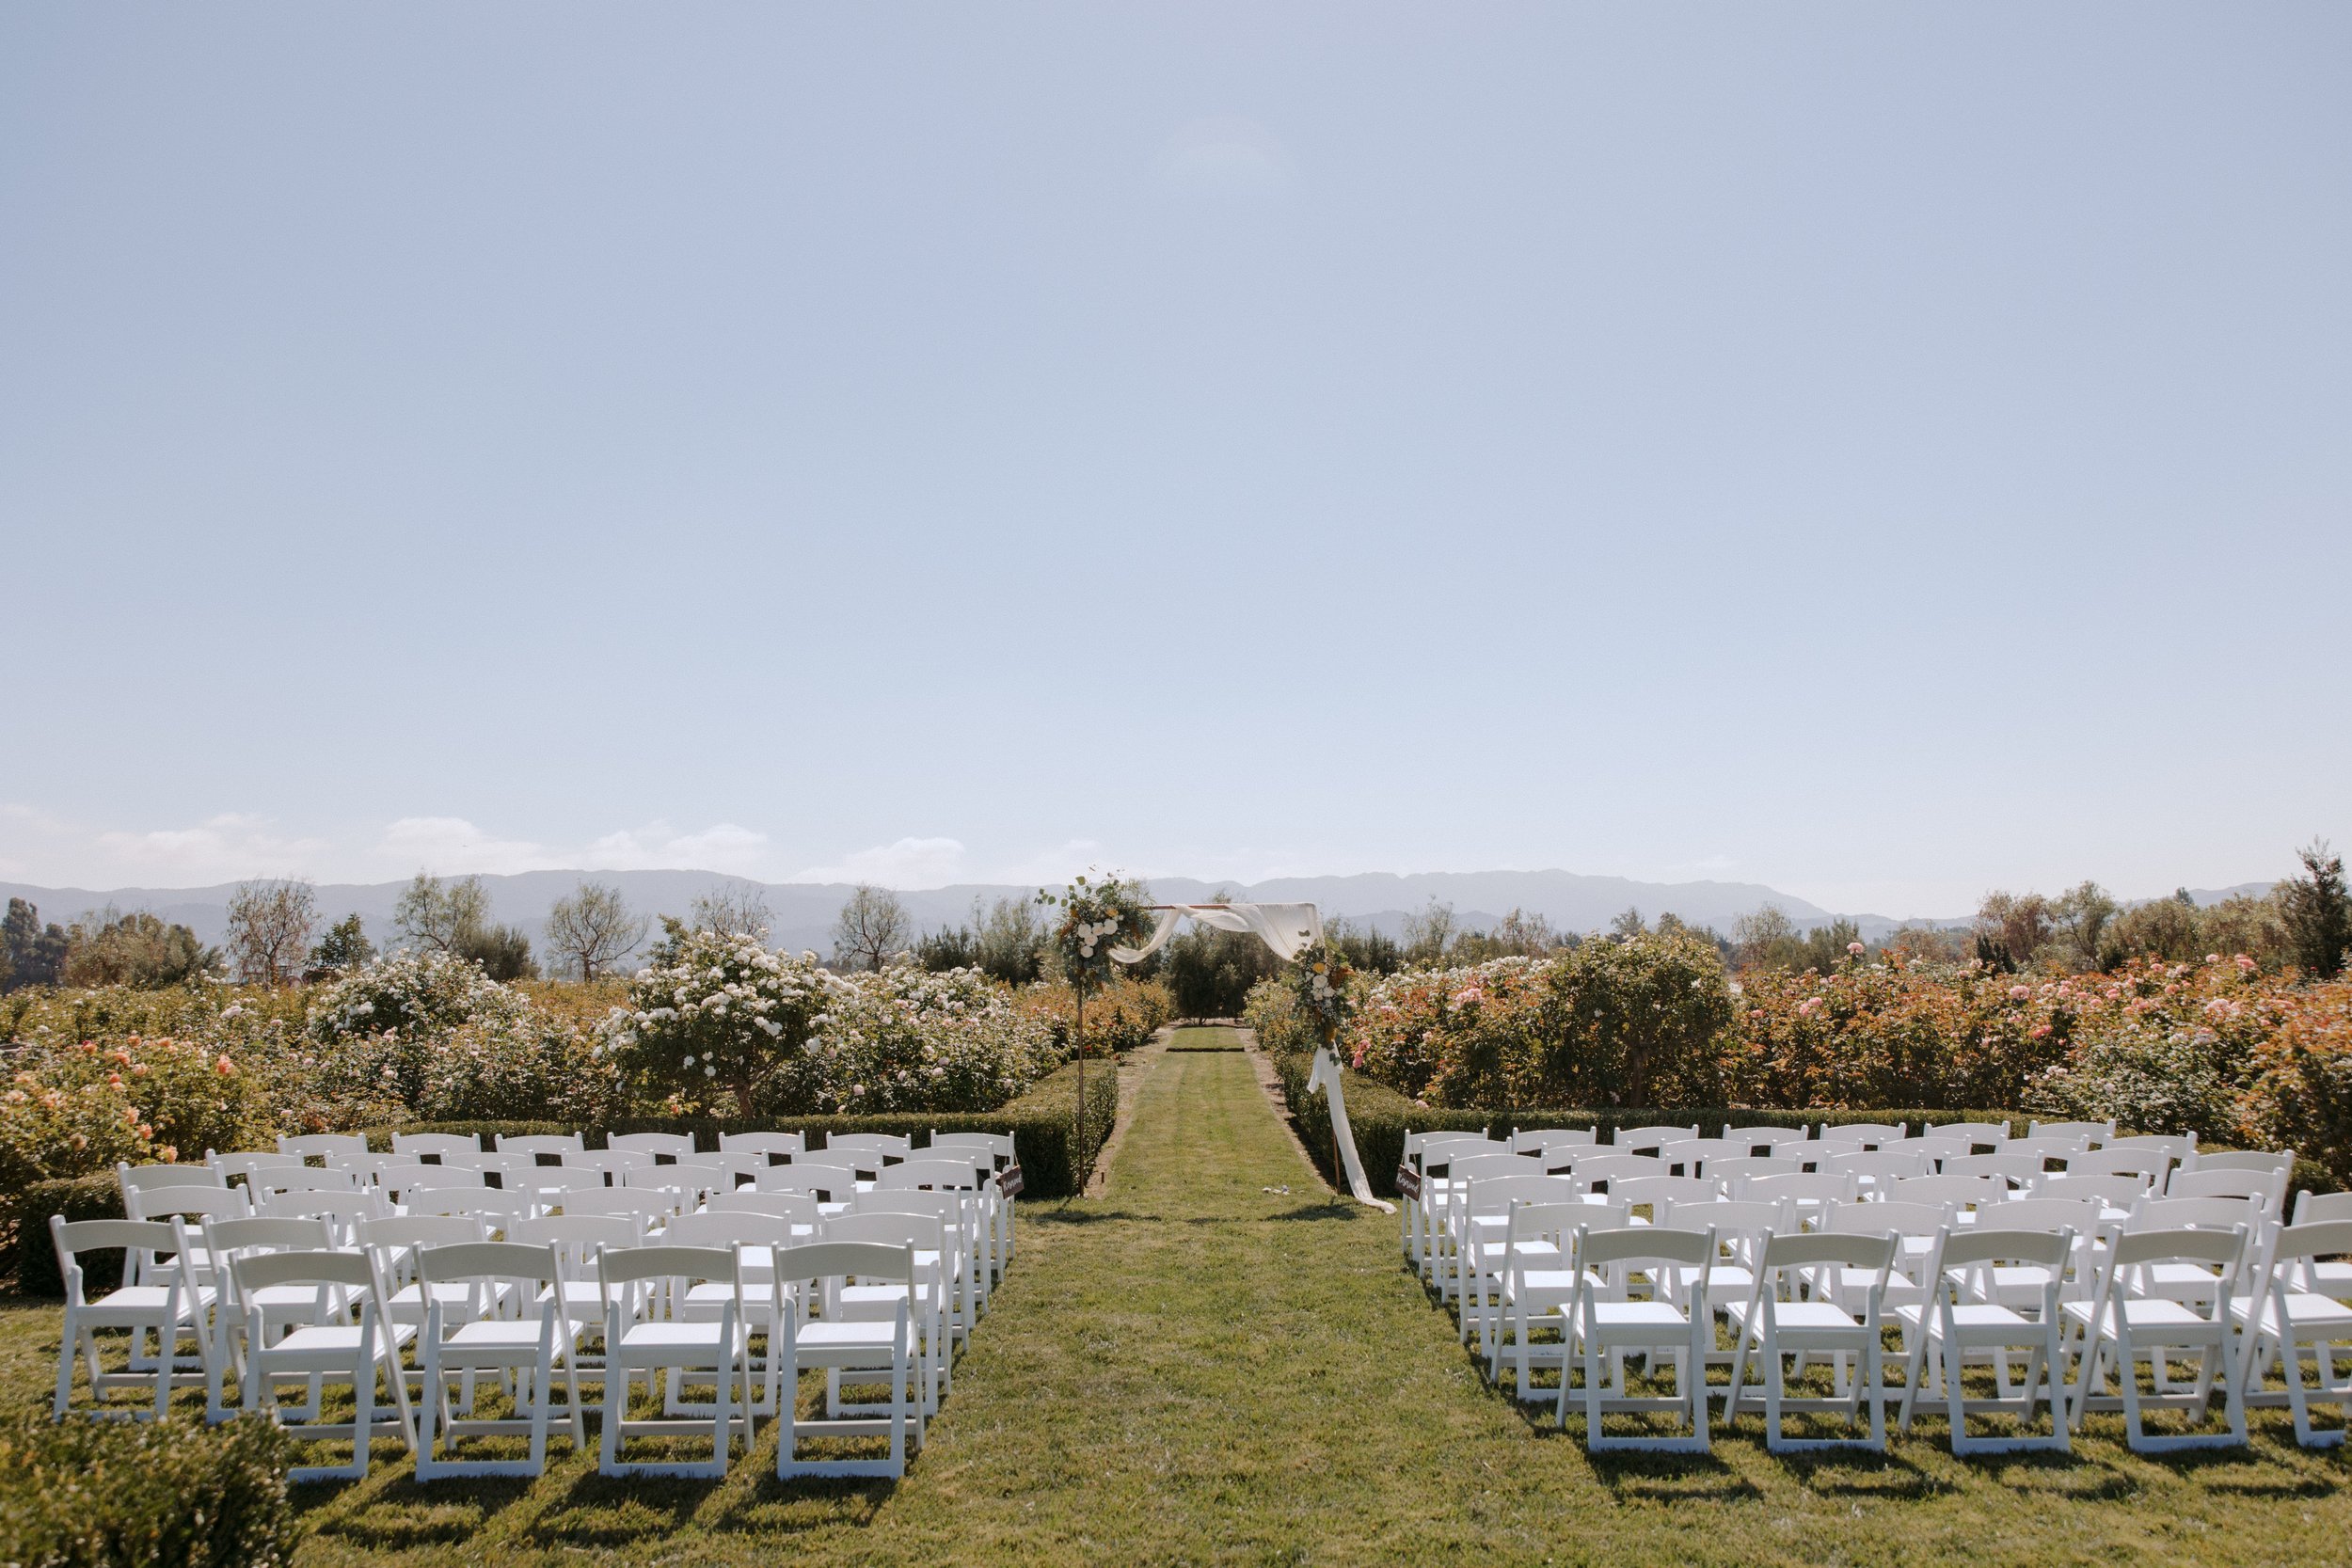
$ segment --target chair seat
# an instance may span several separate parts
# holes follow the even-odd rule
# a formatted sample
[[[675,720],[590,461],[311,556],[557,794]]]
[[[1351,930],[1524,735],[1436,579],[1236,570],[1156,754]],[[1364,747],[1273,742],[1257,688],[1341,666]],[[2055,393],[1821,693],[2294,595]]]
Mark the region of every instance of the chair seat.
[[[1746,1266],[1732,1264],[1717,1264],[1707,1271],[1707,1281],[1710,1294],[1720,1291],[1746,1292],[1753,1288],[1755,1275]],[[1685,1267],[1677,1270],[1677,1282],[1686,1292],[1697,1283],[1700,1272],[1696,1267]]]
[[[1862,1326],[1856,1318],[1833,1303],[1820,1300],[1778,1302],[1774,1304],[1774,1320],[1778,1328],[1785,1331],[1805,1332],[1833,1329],[1855,1332]],[[1745,1323],[1749,1315],[1747,1301],[1726,1305],[1726,1315],[1735,1322]],[[1756,1315],[1759,1323],[1763,1316],[1759,1307]]]
[[[2296,1330],[2338,1329],[2352,1337],[2352,1307],[2329,1296],[2298,1291],[2287,1295],[2288,1323]],[[2275,1306],[2266,1298],[2260,1303],[2260,1332],[2276,1337],[2279,1327]],[[2255,1320],[2255,1304],[2234,1299],[2231,1305],[2233,1318],[2242,1325]]]
[[[300,1324],[264,1349],[268,1357],[300,1357],[334,1354],[348,1358],[356,1355],[360,1348],[360,1328],[356,1324]],[[417,1336],[416,1325],[400,1323],[390,1325],[390,1338],[394,1348],[405,1346]]]
[[[863,1321],[846,1321],[836,1319],[812,1322],[800,1325],[796,1337],[801,1344],[813,1348],[836,1349],[891,1349],[896,1332],[895,1323],[876,1320]]]
[[[870,1286],[845,1286],[839,1291],[838,1301],[845,1315],[863,1315],[862,1311],[893,1310],[898,1303],[908,1299],[908,1287],[896,1285],[874,1285]],[[934,1289],[929,1282],[917,1282],[914,1288],[914,1306],[919,1309],[927,1309],[933,1298]]]
[[[171,1292],[167,1286],[140,1285],[120,1287],[79,1309],[80,1315],[87,1320],[117,1315],[159,1318],[166,1308]],[[183,1288],[180,1294],[181,1315],[184,1319],[192,1308],[208,1308],[215,1301],[215,1291],[211,1286],[198,1285],[191,1292]]]
[[[2122,1309],[2125,1323],[2135,1335],[2176,1329],[2185,1329],[2208,1336],[2217,1332],[2219,1324],[2180,1302],[2155,1297],[2136,1297],[2108,1302],[2107,1327],[2111,1330],[2117,1307]],[[2094,1303],[2071,1302],[2062,1304],[2061,1310],[2072,1323],[2087,1327],[2093,1323]]]
[[[1630,1327],[1669,1326],[1688,1328],[1689,1321],[1685,1313],[1671,1304],[1660,1302],[1597,1302],[1592,1305],[1592,1321],[1597,1327],[1603,1329]]]
[[[1951,1308],[1952,1323],[1963,1331],[1989,1328],[2011,1328],[2039,1333],[2038,1327],[2010,1307],[1995,1304],[1967,1303]],[[1896,1316],[1906,1324],[1915,1326],[1925,1321],[1931,1327],[1941,1324],[1942,1317],[1928,1303],[1899,1305],[1896,1308]]]
[[[638,1323],[623,1329],[620,1349],[623,1353],[670,1353],[701,1352],[716,1354],[721,1353],[723,1343],[719,1323],[672,1321]],[[733,1329],[734,1349],[739,1354],[748,1336],[739,1323]]]
[[[477,1351],[535,1351],[540,1338],[540,1323],[536,1319],[525,1320],[483,1320],[465,1323],[444,1336],[443,1350],[453,1347]],[[560,1359],[570,1337],[577,1336],[582,1324],[575,1321],[561,1324],[555,1342],[556,1353]]]

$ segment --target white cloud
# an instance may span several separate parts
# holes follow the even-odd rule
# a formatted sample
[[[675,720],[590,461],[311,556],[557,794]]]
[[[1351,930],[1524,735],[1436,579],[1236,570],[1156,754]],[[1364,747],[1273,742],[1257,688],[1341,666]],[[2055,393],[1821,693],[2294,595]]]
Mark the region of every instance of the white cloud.
[[[963,874],[965,847],[959,840],[944,837],[905,837],[892,843],[855,851],[843,857],[838,863],[806,868],[788,879],[793,881],[869,883],[898,889],[935,887],[968,879]]]
[[[55,885],[107,886],[127,884],[198,885],[255,877],[308,874],[327,851],[326,841],[281,832],[270,818],[251,814],[221,814],[189,827],[149,830],[100,830],[29,805],[0,804],[0,875]]]
[[[745,875],[755,874],[768,850],[769,841],[765,833],[730,823],[722,823],[697,832],[680,833],[665,821],[658,819],[640,828],[619,830],[593,841],[580,863],[586,868],[622,870],[658,868],[712,869]]]
[[[569,859],[532,841],[496,838],[464,818],[450,816],[409,816],[387,824],[370,853],[371,859],[390,869],[429,871],[437,875],[507,874],[532,870],[565,868]]]

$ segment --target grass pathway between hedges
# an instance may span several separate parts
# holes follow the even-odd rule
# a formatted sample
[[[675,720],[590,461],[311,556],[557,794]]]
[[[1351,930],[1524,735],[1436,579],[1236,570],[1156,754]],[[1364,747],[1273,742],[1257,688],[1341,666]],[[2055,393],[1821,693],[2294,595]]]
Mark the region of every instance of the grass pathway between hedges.
[[[1752,1417],[1708,1458],[1594,1459],[1482,1386],[1443,1315],[1397,1263],[1393,1219],[1326,1199],[1238,1053],[1174,1051],[1163,1056],[1141,1085],[1133,1125],[1101,1197],[1025,1209],[1021,1258],[958,1368],[957,1389],[926,1450],[898,1486],[781,1487],[772,1478],[773,1433],[722,1484],[606,1482],[563,1450],[545,1481],[419,1489],[382,1448],[377,1477],[355,1488],[305,1490],[305,1564],[373,1562],[985,1563],[1535,1562],[2191,1562],[2339,1560],[2347,1525],[2344,1458],[2295,1450],[2278,1416],[2260,1418],[2252,1452],[2145,1462],[2098,1433],[2073,1456],[1962,1465],[1930,1428],[1882,1461],[1772,1459]],[[11,1311],[0,1330],[0,1368],[14,1404],[38,1397],[55,1338],[55,1308]]]

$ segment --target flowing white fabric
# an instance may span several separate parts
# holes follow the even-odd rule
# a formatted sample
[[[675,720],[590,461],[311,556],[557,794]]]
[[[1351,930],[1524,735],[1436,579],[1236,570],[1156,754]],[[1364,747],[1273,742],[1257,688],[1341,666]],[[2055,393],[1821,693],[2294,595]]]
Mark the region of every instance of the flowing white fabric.
[[[1373,1196],[1352,1134],[1344,1103],[1341,1069],[1327,1048],[1317,1048],[1308,1084],[1309,1091],[1325,1093],[1337,1143],[1351,1194],[1359,1202],[1394,1213],[1394,1206]]]
[[[1179,916],[1189,916],[1199,923],[1220,929],[1255,934],[1280,958],[1287,961],[1324,939],[1318,908],[1311,903],[1240,904],[1234,902],[1162,907],[1157,910],[1153,931],[1140,947],[1113,946],[1109,956],[1125,966],[1138,963],[1161,948],[1173,934]]]

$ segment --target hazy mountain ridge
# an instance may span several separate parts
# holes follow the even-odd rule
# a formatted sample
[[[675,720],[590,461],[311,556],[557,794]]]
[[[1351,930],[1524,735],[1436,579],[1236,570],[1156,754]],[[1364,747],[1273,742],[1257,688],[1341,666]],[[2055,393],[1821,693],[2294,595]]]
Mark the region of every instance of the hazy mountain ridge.
[[[1653,920],[1663,912],[1727,933],[1738,919],[1770,903],[1777,905],[1802,928],[1838,919],[1840,914],[1762,884],[1706,880],[1670,883],[1547,870],[1295,877],[1252,883],[1172,877],[1152,879],[1153,895],[1171,903],[1207,902],[1222,892],[1240,901],[1314,902],[1327,917],[1343,917],[1393,936],[1433,898],[1453,905],[1460,927],[1488,928],[1513,909],[1542,915],[1562,931],[1599,930],[1628,907]],[[759,883],[703,870],[543,871],[482,877],[497,921],[520,927],[537,945],[548,908],[586,879],[618,887],[633,908],[648,913],[685,913],[695,897],[717,887],[746,884],[758,888],[773,917],[771,941],[780,947],[829,951],[833,920],[852,889],[846,883]],[[190,927],[206,943],[223,941],[233,882],[193,888],[52,888],[0,882],[0,897],[24,897],[39,905],[43,920],[65,923],[110,904],[123,911],[143,910]],[[315,890],[320,914],[328,923],[356,912],[379,946],[391,937],[391,916],[406,880],[364,884],[321,883]],[[961,884],[898,893],[921,930],[966,922],[974,900],[1035,896],[1036,887],[1017,884]],[[1851,914],[1865,939],[1878,939],[1905,924],[1962,925],[1968,916],[1906,921],[1871,913]],[[2269,882],[2190,892],[2200,905],[2270,889]]]

